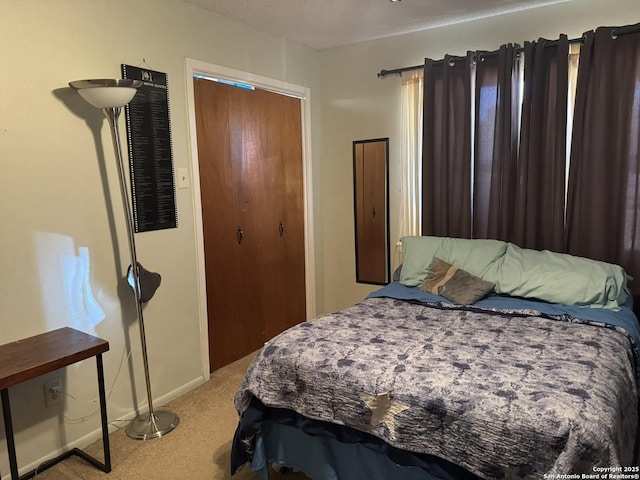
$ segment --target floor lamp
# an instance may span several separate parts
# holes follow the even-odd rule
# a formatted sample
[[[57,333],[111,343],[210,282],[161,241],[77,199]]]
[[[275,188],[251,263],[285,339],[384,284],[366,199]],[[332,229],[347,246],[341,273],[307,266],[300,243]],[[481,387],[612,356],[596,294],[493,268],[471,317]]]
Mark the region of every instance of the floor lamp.
[[[174,429],[179,424],[179,418],[175,413],[165,410],[154,410],[151,390],[142,305],[139,275],[134,236],[133,214],[127,188],[118,128],[118,120],[122,107],[126,105],[131,101],[143,81],[126,79],[97,79],[73,81],[68,84],[89,103],[102,111],[110,125],[113,144],[118,165],[119,180],[127,228],[131,265],[130,270],[133,282],[132,288],[136,302],[136,308],[139,325],[148,402],[148,413],[139,415],[130,422],[125,430],[128,437],[139,440],[144,440],[161,437]]]

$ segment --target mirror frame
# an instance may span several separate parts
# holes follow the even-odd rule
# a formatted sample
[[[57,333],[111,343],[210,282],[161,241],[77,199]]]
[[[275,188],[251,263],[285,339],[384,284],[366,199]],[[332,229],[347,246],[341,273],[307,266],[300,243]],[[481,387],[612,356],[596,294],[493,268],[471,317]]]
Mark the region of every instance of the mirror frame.
[[[353,141],[353,177],[355,250],[356,266],[356,283],[383,285],[390,283],[390,239],[389,216],[389,137],[379,138]],[[377,238],[378,245],[374,242],[373,246],[364,244],[361,238],[361,233],[358,226],[368,218],[358,212],[364,207],[358,197],[362,190],[358,188],[366,180],[358,167],[358,149],[360,145],[364,146],[378,142],[384,153],[384,163],[383,180],[384,192],[374,192],[377,199],[383,202],[384,219],[382,227],[384,231],[380,232],[381,237]],[[380,251],[379,242],[384,242],[384,255],[380,260],[381,264],[375,266],[376,273],[372,275],[366,271],[369,264],[362,259],[369,250]],[[372,210],[372,218],[376,216],[375,204]],[[364,163],[367,158],[363,158]]]

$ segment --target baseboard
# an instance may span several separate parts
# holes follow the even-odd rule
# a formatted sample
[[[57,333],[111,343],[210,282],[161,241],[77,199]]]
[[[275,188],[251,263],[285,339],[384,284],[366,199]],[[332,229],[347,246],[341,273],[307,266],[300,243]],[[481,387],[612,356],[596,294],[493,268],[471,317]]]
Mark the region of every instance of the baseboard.
[[[27,465],[19,466],[19,474],[23,475],[35,469],[51,458],[54,458],[73,448],[78,448],[82,449],[102,438],[102,430],[99,425],[95,430],[69,443],[64,447],[51,452],[47,455]],[[203,384],[205,380],[202,376],[195,379],[164,395],[153,399],[154,407],[166,405],[166,404]],[[110,434],[126,425],[126,420],[135,417],[140,412],[144,412],[147,407],[147,402],[139,404],[137,409],[133,409],[118,418],[108,418],[109,423],[108,428]],[[11,480],[10,474],[0,477],[0,480]],[[114,425],[113,422],[119,423],[122,422],[121,426]],[[16,451],[19,459],[20,452]]]
[[[160,406],[164,405],[205,383],[204,377],[199,377],[162,396],[157,398],[153,399],[154,403]],[[137,408],[144,410],[146,407],[146,402],[144,402]],[[134,415],[133,410],[130,415]],[[128,416],[125,417],[129,418]]]

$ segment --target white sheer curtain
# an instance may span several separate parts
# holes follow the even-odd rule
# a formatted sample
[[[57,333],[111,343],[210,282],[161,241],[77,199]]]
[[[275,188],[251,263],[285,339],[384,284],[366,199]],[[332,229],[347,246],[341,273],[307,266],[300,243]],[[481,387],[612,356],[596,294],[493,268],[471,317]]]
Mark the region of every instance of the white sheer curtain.
[[[423,94],[423,69],[405,72],[402,75],[401,99],[402,127],[401,167],[400,200],[398,241],[402,236],[421,235],[421,168],[422,146]],[[396,253],[394,257],[394,269],[400,263],[399,254],[399,247],[396,243]]]
[[[581,43],[577,42],[570,45],[569,50],[568,75],[569,73],[568,90],[567,113],[567,122],[566,159],[567,157],[565,176],[565,226],[566,224],[567,198],[568,190],[569,169],[570,161],[574,111],[577,83],[577,73],[578,69]]]
[[[421,181],[422,136],[423,102],[423,70],[416,70],[403,73],[401,98],[402,104],[402,163],[400,192],[401,194],[399,232],[398,238],[409,235],[420,235],[421,229],[421,201],[420,197]]]

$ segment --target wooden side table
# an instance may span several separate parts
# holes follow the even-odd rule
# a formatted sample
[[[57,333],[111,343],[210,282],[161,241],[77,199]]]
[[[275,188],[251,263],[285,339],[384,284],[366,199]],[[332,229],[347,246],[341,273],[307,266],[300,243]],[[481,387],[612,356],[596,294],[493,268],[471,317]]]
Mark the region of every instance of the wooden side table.
[[[0,346],[0,391],[11,476],[12,480],[22,480],[32,478],[37,474],[35,470],[19,477],[8,390],[10,387],[94,356],[96,356],[103,441],[104,464],[78,448],[74,448],[47,462],[40,472],[73,455],[77,455],[106,473],[111,472],[111,461],[110,456],[102,354],[110,349],[107,341],[70,328],[66,327]]]

